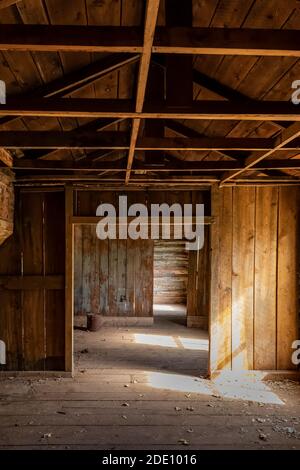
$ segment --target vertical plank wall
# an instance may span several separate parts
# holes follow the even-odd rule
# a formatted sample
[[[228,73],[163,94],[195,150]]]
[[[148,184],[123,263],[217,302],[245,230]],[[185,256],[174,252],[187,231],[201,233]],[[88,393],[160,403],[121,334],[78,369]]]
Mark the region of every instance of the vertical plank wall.
[[[99,240],[96,235],[96,225],[89,225],[81,224],[75,226],[74,237],[75,257],[74,261],[75,317],[91,313],[100,315],[106,318],[132,317],[147,318],[152,317],[153,307],[153,242],[149,240]],[[75,195],[75,214],[79,216],[95,216],[98,205],[102,203],[110,203],[118,208],[118,197],[120,193],[112,191],[78,191]],[[130,192],[126,194],[128,198],[128,206],[132,203],[147,203],[146,192]]]
[[[298,253],[299,249],[300,195],[299,188],[275,187],[237,187],[212,190],[212,213],[216,218],[216,223],[212,228],[212,269],[211,292],[212,296],[210,326],[211,341],[210,366],[212,372],[225,369],[232,370],[286,370],[295,368],[291,361],[292,343],[298,336]]]
[[[198,251],[189,251],[188,276],[187,303],[187,327],[197,327],[207,330],[209,322],[210,300],[210,226],[205,226],[204,245],[202,249]]]
[[[75,254],[74,283],[75,287],[75,315],[99,314],[105,317],[151,317],[153,301],[153,242],[149,240],[98,240],[96,234],[96,225],[76,225],[74,238]]]
[[[6,370],[64,370],[64,318],[65,231],[64,210],[64,192],[25,192],[16,195],[14,234],[0,248],[0,339],[5,340],[7,351],[7,365],[1,367]]]

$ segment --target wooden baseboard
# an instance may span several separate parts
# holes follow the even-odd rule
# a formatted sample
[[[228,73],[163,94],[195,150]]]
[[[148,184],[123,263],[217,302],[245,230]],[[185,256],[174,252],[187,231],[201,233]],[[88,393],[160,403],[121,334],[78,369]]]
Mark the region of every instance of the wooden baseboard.
[[[102,326],[149,326],[153,325],[153,317],[102,317]]]
[[[106,326],[118,326],[116,327],[123,326],[153,326],[153,317],[122,317],[110,316],[112,317],[106,316],[101,316],[101,326],[105,327]],[[86,315],[75,315],[74,320],[74,326],[80,328],[84,327],[85,329],[87,323],[87,319]]]

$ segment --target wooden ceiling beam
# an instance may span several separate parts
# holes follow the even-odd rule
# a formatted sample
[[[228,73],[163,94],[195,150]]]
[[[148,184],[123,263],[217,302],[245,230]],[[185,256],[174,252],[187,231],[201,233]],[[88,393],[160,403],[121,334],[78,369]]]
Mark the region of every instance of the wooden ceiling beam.
[[[98,162],[94,155],[93,159],[76,161],[68,160],[36,160],[21,158],[15,158],[11,169],[20,170],[48,170],[53,171],[72,170],[81,170],[94,172],[97,171],[126,171],[126,165],[125,161],[118,160],[113,162],[112,161]],[[244,166],[237,162],[231,161],[211,161],[207,160],[199,162],[192,162],[173,160],[166,165],[149,165],[136,161],[132,168],[132,172],[136,171],[151,172],[181,172],[190,171],[194,172],[205,171],[221,171],[242,170]],[[252,170],[300,170],[300,160],[294,159],[286,160],[268,160],[259,162]]]
[[[94,181],[99,183],[99,177],[97,174],[93,175],[83,174],[85,173],[76,172],[76,174],[59,174],[55,175],[55,179],[52,175],[38,175],[31,174],[25,175],[20,175],[16,178],[18,182],[33,181],[47,181],[51,184],[57,184],[58,181],[64,182],[69,181],[76,181],[80,182],[89,181]],[[137,175],[135,175],[134,179],[130,180],[128,184],[132,184],[135,185],[140,183],[138,182],[143,182],[147,184],[163,182],[167,183],[169,182],[174,184],[181,183],[186,183],[191,182],[198,183],[202,182],[206,183],[211,184],[219,182],[219,179],[217,177],[209,175],[205,176],[202,175],[193,177],[194,176],[190,176],[186,177],[181,175],[176,177],[169,177],[169,176],[158,178],[160,177],[152,177],[146,179]],[[124,177],[117,178],[108,175],[108,177],[100,181],[114,181],[119,182],[124,184]],[[124,186],[125,188],[129,185]]]
[[[221,179],[220,183],[220,187],[224,186],[227,182],[239,176],[244,172],[250,170],[263,160],[277,152],[288,145],[291,142],[300,137],[300,122],[295,122],[286,129],[282,130],[279,135],[275,139],[274,144],[274,148],[265,153],[258,155],[252,155],[247,158],[243,169],[231,172],[230,174],[225,174]]]
[[[131,100],[117,99],[91,99],[81,98],[57,99],[53,98],[43,99],[8,99],[7,104],[1,106],[1,112],[6,115],[21,116],[70,117],[114,118],[149,119],[182,119],[223,120],[261,120],[272,121],[276,120],[289,121],[300,121],[300,108],[288,101],[252,101],[248,103],[221,101],[195,101],[192,105],[185,108],[181,106],[169,106],[165,103],[159,104],[145,104],[143,111],[137,110]]]
[[[143,48],[142,29],[138,27],[130,26],[124,26],[120,27],[116,26],[72,25],[55,25],[33,24],[1,24],[0,33],[0,50],[37,51],[45,52],[54,51],[78,52],[76,51],[89,52],[136,53],[141,53]]]
[[[142,55],[141,56],[139,70],[137,86],[135,109],[135,113],[141,113],[144,105],[146,88],[148,79],[152,48],[158,13],[160,0],[147,0],[145,15],[145,19],[144,34]],[[134,157],[135,149],[141,122],[140,117],[134,117],[132,124],[130,146],[128,154],[127,167],[125,182],[126,185],[129,182],[131,169]]]
[[[299,30],[291,30],[232,28],[203,28],[195,27],[191,28],[183,27],[174,27],[170,28],[162,27],[157,27],[153,49],[153,53],[163,53],[203,55],[233,55],[268,56],[279,56],[300,57],[299,36]]]
[[[120,150],[129,148],[129,133],[116,131],[96,132],[81,132],[76,130],[67,132],[57,131],[0,131],[0,146],[7,148],[14,149],[18,148],[25,149],[77,149],[81,148],[92,149],[105,149]]]
[[[79,128],[74,130],[65,132],[59,131],[0,131],[0,147],[15,149],[19,148],[26,149],[63,149],[67,148],[74,149],[80,148],[93,149],[111,149],[115,150],[124,149],[129,149],[130,145],[128,133],[117,131],[94,132],[84,131]],[[270,138],[255,138],[205,137],[192,138],[180,137],[150,137],[144,136],[137,138],[135,146],[135,150],[156,151],[162,150],[169,151],[175,150],[184,151],[217,151],[228,150],[241,151],[245,150],[258,151],[263,151],[272,150],[276,144],[277,140]],[[287,146],[279,148],[278,151],[289,151],[300,150],[300,143],[298,138]]]
[[[97,171],[111,171],[122,170],[126,171],[126,161],[121,162],[117,161],[109,162],[97,162],[95,157],[95,159],[86,161],[86,160],[75,161],[71,160],[35,160],[24,158],[15,158],[12,169],[17,170],[49,170],[54,172],[61,171]]]
[[[116,183],[118,191],[124,183],[123,177],[111,176],[106,174],[100,179],[98,174],[92,175],[79,172],[75,174],[58,174],[53,177],[53,175],[19,175],[16,179],[16,184],[22,186],[26,185],[31,186],[36,183],[39,187],[43,183],[48,186],[60,185],[69,182],[101,184],[101,189],[103,189],[105,184],[110,185]],[[124,186],[124,190],[130,186],[135,187],[159,187],[162,189],[170,188],[189,187],[194,186],[194,190],[199,190],[199,186],[204,185],[210,186],[219,182],[219,179],[214,176],[175,176],[171,176],[160,176],[147,178],[135,176],[130,180],[127,186]],[[230,182],[229,186],[242,185],[281,185],[295,185],[300,186],[300,180],[292,177],[279,178],[260,177],[256,178],[244,178],[235,182]]]
[[[172,54],[197,54],[276,56],[300,57],[299,30],[252,29],[224,28],[158,27],[153,41],[151,41],[150,52]],[[140,27],[128,26],[41,25],[17,24],[2,24],[0,31],[0,50],[47,51],[123,52],[142,53],[143,49],[143,32]],[[148,24],[157,17],[156,10],[156,4],[159,0],[149,0],[151,12],[148,18]]]

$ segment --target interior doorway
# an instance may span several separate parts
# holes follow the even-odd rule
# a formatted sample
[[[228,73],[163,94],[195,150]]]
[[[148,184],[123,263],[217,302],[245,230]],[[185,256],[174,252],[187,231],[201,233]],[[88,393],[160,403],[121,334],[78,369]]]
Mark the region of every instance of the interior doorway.
[[[168,321],[178,323],[186,326],[187,322],[187,295],[188,273],[189,256],[184,241],[180,240],[154,240],[153,271],[153,308],[154,322]]]

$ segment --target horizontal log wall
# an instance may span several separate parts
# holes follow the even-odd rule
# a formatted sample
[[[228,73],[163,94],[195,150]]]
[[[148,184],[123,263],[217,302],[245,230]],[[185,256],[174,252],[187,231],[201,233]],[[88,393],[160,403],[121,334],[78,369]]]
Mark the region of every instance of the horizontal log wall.
[[[65,237],[64,192],[27,192],[17,194],[15,209],[15,228],[14,233],[0,248],[0,339],[6,343],[7,357],[7,364],[0,367],[5,370],[64,370],[65,364],[64,338],[65,324],[64,290],[65,286]]]
[[[165,240],[158,240],[154,242],[154,303],[159,304],[186,304],[187,298],[188,264],[188,252],[185,248],[185,244],[179,241]]]
[[[299,250],[300,192],[299,188],[258,187],[256,188],[237,188],[213,189],[212,208],[217,223],[212,227],[212,281],[211,285],[212,297],[210,330],[211,340],[210,366],[212,371],[225,369],[232,370],[283,370],[296,368],[291,361],[292,353],[292,342],[298,338],[298,264]]]

